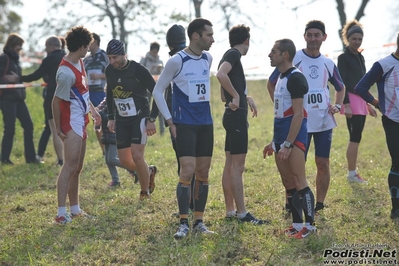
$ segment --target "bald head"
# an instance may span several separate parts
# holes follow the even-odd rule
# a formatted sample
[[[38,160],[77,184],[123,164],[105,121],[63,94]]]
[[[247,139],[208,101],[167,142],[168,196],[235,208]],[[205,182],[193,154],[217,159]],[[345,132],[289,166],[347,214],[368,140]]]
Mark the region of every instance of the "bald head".
[[[47,37],[46,44],[52,45],[57,48],[60,49],[61,49],[61,44],[62,46],[61,40],[56,36],[52,36],[48,38]]]
[[[60,50],[62,44],[60,39],[56,36],[51,36],[46,39],[46,45],[45,43],[46,48],[47,49],[45,49],[47,53],[50,53],[56,50]]]

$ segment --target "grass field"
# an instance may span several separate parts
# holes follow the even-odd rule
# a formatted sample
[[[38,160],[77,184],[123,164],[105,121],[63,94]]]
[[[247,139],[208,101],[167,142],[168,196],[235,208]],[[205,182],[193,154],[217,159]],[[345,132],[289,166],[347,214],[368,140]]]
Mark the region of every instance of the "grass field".
[[[389,218],[391,204],[387,184],[387,178],[390,160],[381,123],[381,115],[376,119],[368,116],[361,145],[358,166],[361,175],[368,180],[368,184],[349,184],[346,179],[347,172],[345,155],[348,137],[344,116],[337,116],[338,126],[334,131],[331,155],[331,172],[332,180],[325,204],[326,208],[316,219],[319,233],[303,240],[288,239],[281,231],[291,224],[283,217],[284,191],[273,158],[262,159],[263,146],[271,140],[273,119],[272,105],[265,86],[265,81],[248,81],[248,87],[258,106],[258,118],[250,118],[249,149],[244,177],[247,209],[258,217],[272,220],[270,225],[258,227],[224,220],[225,212],[221,178],[224,162],[224,132],[221,121],[224,108],[220,100],[217,82],[212,78],[212,107],[215,131],[215,146],[210,177],[210,189],[205,218],[206,225],[218,234],[207,236],[189,235],[185,240],[175,241],[173,237],[178,225],[178,220],[170,215],[177,211],[175,192],[177,179],[175,158],[168,134],[150,137],[146,150],[146,159],[149,164],[155,164],[159,171],[156,178],[156,188],[150,202],[139,202],[139,188],[124,169],[119,170],[122,187],[113,189],[107,187],[110,177],[99,147],[90,129],[85,164],[81,177],[80,202],[84,211],[96,216],[95,220],[80,219],[66,226],[53,225],[53,219],[57,211],[56,192],[56,179],[60,168],[56,166],[56,158],[50,142],[48,146],[45,164],[39,165],[24,164],[22,131],[18,123],[11,159],[16,165],[0,167],[0,265],[321,265],[326,265],[323,253],[327,248],[340,251],[373,249],[396,250],[399,231]],[[43,125],[41,89],[29,88],[27,101],[35,127],[35,138],[36,148]],[[307,165],[307,175],[311,188],[315,189],[315,171],[314,154],[312,149],[309,154]],[[331,259],[328,265],[335,265]],[[362,265],[358,257],[356,263]]]

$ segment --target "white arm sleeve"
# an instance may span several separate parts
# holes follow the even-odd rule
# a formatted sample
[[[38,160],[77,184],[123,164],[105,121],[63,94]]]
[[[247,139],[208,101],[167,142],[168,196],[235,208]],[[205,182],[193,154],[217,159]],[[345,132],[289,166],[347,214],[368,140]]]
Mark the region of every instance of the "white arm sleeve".
[[[171,119],[171,115],[164,97],[164,92],[173,79],[179,72],[182,66],[182,60],[179,55],[175,55],[169,59],[166,63],[165,67],[160,75],[158,80],[153,91],[153,96],[159,110],[165,119],[166,120]]]

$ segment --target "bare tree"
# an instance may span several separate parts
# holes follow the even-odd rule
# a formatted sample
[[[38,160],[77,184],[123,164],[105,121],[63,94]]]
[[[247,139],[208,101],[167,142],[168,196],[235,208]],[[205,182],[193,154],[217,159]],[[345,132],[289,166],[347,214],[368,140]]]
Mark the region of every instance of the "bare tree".
[[[239,1],[235,0],[212,0],[211,5],[218,9],[222,11],[222,16],[221,20],[224,24],[224,27],[228,32],[232,26],[232,17],[234,17],[236,21],[238,17],[243,17],[247,20],[251,22],[253,22],[253,21],[250,15],[242,12],[242,9],[239,4]],[[258,0],[249,0],[252,2],[256,4]]]
[[[337,10],[339,15],[341,27],[338,31],[342,44],[343,50],[345,49],[345,44],[343,43],[342,36],[341,37],[342,30],[347,21],[347,18],[345,10],[345,4],[343,0],[336,0],[337,6]],[[362,1],[355,17],[353,18],[359,21],[365,15],[364,12],[365,9],[369,1],[370,0],[362,0]]]
[[[348,20],[347,21],[347,17],[345,9],[345,1],[343,0],[336,0],[337,7],[337,11],[339,16],[341,27],[342,28],[338,30],[339,38],[340,38],[342,43],[343,49],[345,49],[345,46],[342,40],[341,35],[342,29]],[[358,10],[354,18],[355,19],[359,21],[365,15],[364,11],[367,5],[370,0],[362,0]],[[310,5],[320,0],[309,0],[309,2],[301,5],[296,6],[290,9],[295,12],[300,8]]]
[[[203,2],[203,0],[193,0],[193,2],[195,10],[195,17],[197,18],[201,17],[201,5]]]
[[[123,1],[119,0],[84,0],[80,1],[66,0],[50,0],[52,13],[57,14],[62,8],[65,13],[65,7],[72,6],[74,11],[68,13],[68,18],[62,19],[51,17],[45,18],[41,23],[30,26],[34,31],[38,27],[49,29],[51,29],[59,34],[59,32],[63,32],[75,25],[83,25],[88,22],[98,21],[99,23],[103,23],[105,19],[109,21],[110,29],[113,38],[117,38],[125,43],[127,50],[128,42],[128,37],[133,34],[138,33],[147,29],[148,22],[144,22],[144,17],[148,21],[148,19],[152,20],[155,13],[155,7],[151,1],[133,0],[127,0]],[[90,17],[75,10],[85,10],[85,8],[92,8]],[[141,34],[137,34],[138,38],[140,38]]]
[[[21,1],[19,0],[0,0],[0,43],[4,43],[7,37],[10,32],[19,32],[20,30],[20,25],[22,21],[21,17],[15,12],[11,10],[10,11],[10,6],[18,6],[22,5]]]

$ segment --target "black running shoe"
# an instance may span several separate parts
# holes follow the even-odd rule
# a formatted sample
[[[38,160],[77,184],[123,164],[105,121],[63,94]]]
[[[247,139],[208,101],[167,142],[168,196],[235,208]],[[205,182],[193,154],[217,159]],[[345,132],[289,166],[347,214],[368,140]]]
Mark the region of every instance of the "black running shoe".
[[[261,220],[256,218],[249,212],[248,212],[245,217],[241,219],[239,218],[238,220],[242,222],[249,222],[255,225],[271,224],[270,223],[270,222],[266,220]]]
[[[314,212],[317,213],[322,210],[325,208],[323,207],[325,207],[323,203],[319,202],[317,202],[315,208]]]

